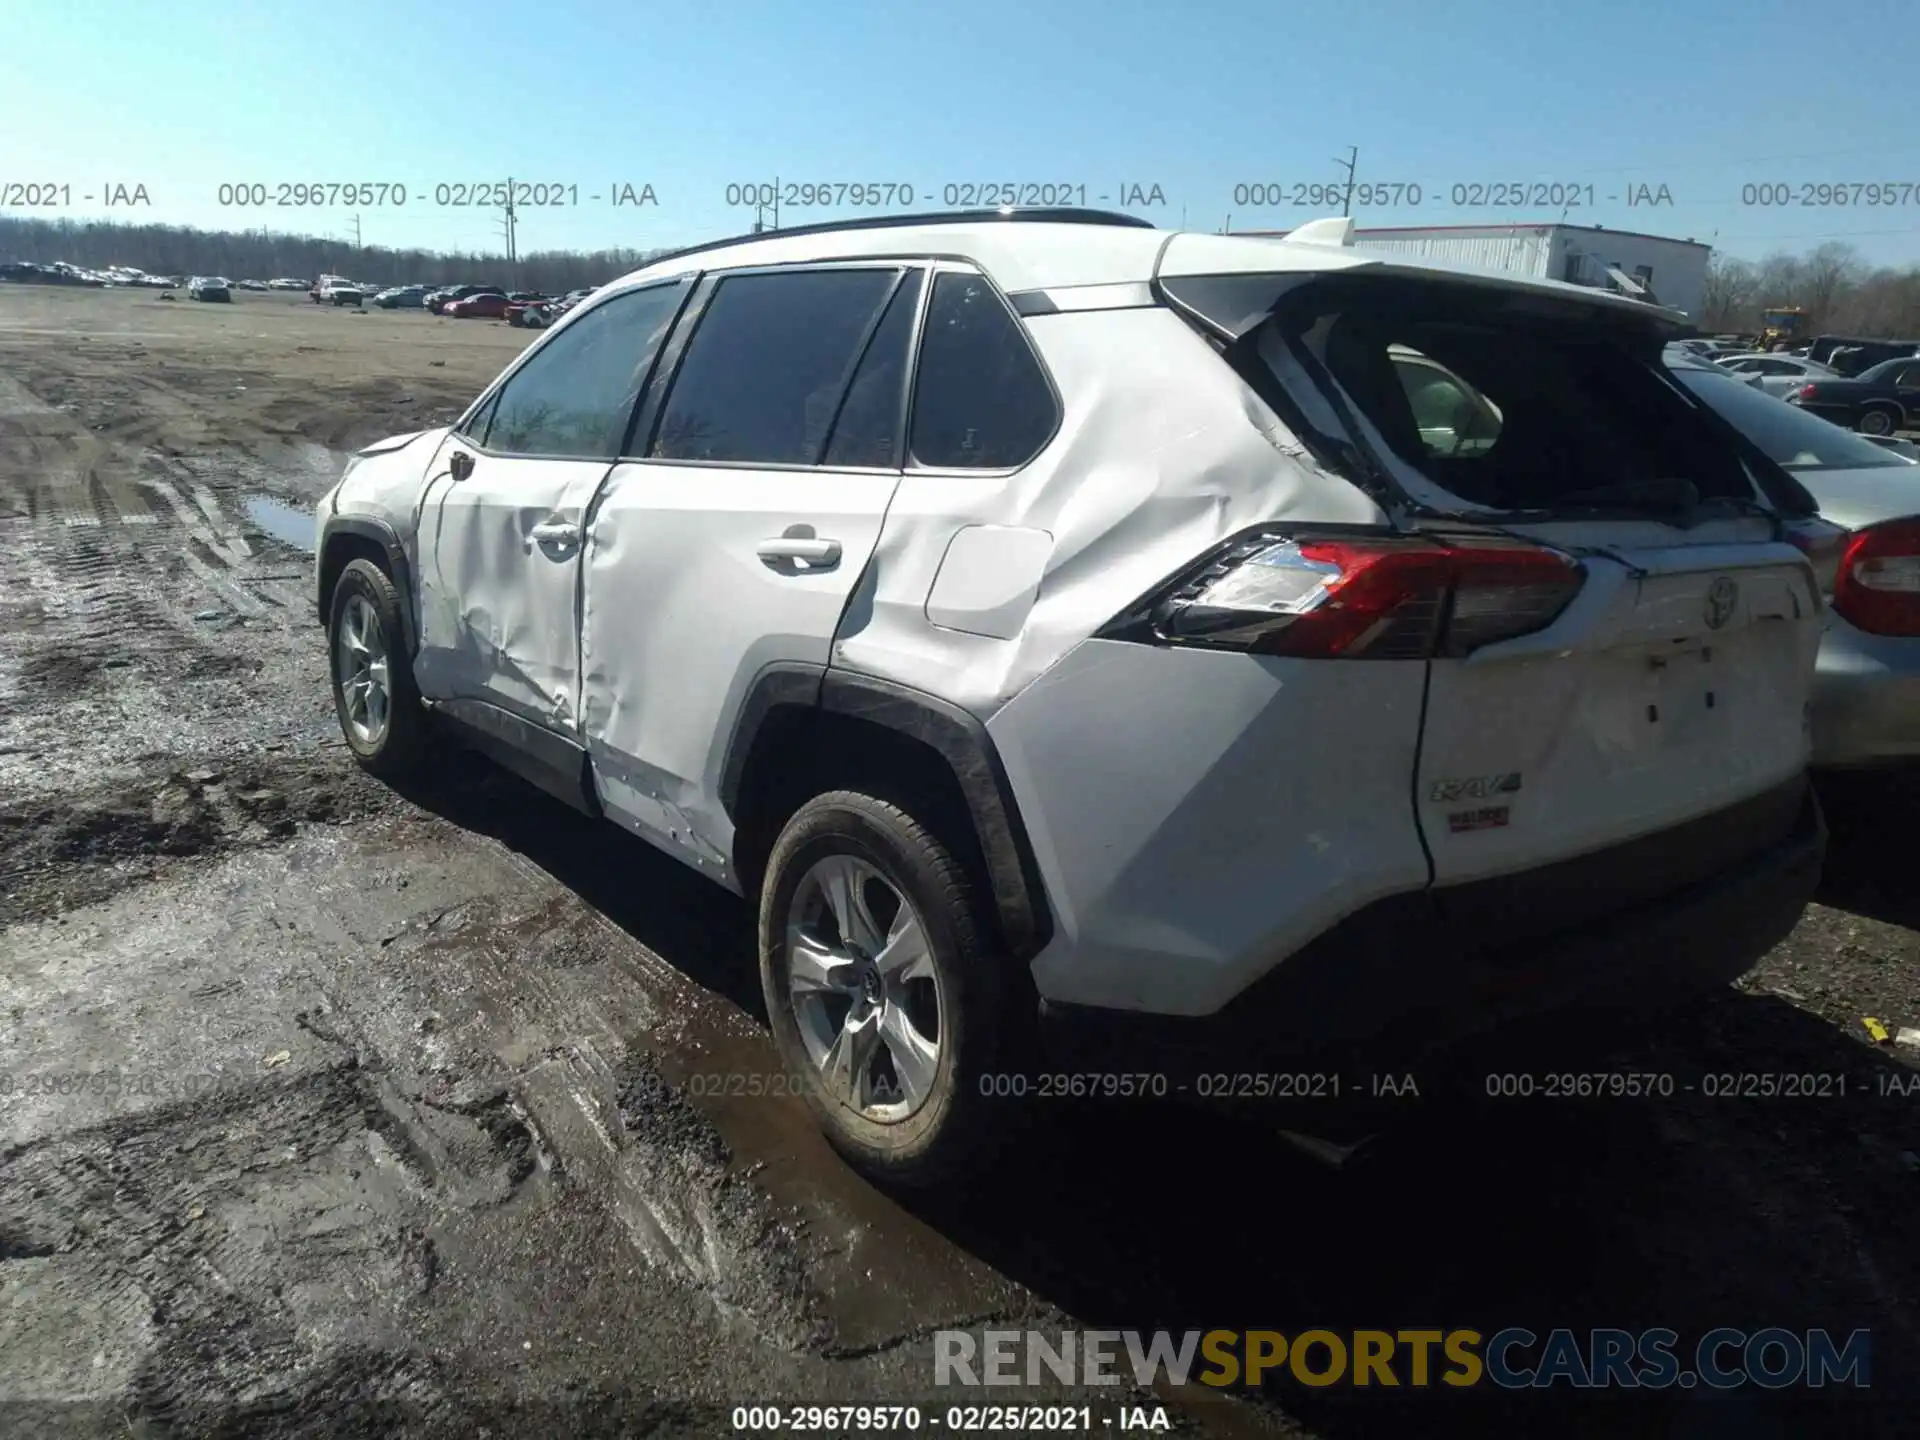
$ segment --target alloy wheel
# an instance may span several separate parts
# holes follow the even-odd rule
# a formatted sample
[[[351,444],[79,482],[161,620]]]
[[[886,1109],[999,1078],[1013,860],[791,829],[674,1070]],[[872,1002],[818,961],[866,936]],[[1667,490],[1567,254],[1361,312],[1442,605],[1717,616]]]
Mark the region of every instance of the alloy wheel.
[[[905,895],[872,863],[844,852],[818,861],[802,877],[795,891],[785,943],[788,998],[801,1040],[827,1094],[874,1123],[898,1123],[913,1115],[931,1098],[940,1057],[941,1023],[945,1010],[942,980],[921,918]]]
[[[384,634],[377,612],[367,598],[355,593],[343,607],[336,644],[338,678],[347,725],[361,745],[377,747],[386,737],[391,717],[390,660]]]

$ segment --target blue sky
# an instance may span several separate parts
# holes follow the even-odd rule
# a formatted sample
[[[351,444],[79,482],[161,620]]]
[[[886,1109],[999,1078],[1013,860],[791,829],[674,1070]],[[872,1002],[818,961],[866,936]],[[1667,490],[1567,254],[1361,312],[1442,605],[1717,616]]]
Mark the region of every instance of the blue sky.
[[[1357,207],[1362,225],[1463,224],[1558,218],[1563,205],[1454,206],[1455,188],[1518,182],[1574,187],[1571,220],[1701,239],[1743,257],[1843,238],[1878,263],[1920,262],[1920,13],[1911,0],[1856,0],[1835,13],[1799,0],[1624,0],[1579,6],[1502,0],[1179,0],[978,0],[942,6],[869,0],[670,0],[666,3],[345,0],[319,5],[23,0],[9,14],[0,66],[0,186],[64,186],[61,208],[33,211],[351,236],[356,210],[221,205],[222,183],[370,182],[406,187],[406,202],[357,208],[367,243],[498,249],[497,211],[436,205],[438,187],[513,177],[559,187],[571,203],[521,212],[520,249],[677,244],[748,229],[753,212],[728,206],[727,186],[766,181],[910,185],[918,208],[940,208],[946,186],[989,182],[1085,186],[1088,204],[1157,185],[1166,203],[1137,209],[1162,225],[1283,229],[1329,208],[1236,204],[1235,186],[1335,183],[1348,147],[1358,147],[1360,182],[1422,189],[1418,208]],[[1893,204],[1800,205],[1799,185],[1894,182]],[[149,205],[102,209],[113,185],[145,186]],[[1743,186],[1779,184],[1791,205],[1743,204]],[[613,206],[617,186],[649,186],[657,204]],[[852,209],[786,207],[782,222],[833,218]]]

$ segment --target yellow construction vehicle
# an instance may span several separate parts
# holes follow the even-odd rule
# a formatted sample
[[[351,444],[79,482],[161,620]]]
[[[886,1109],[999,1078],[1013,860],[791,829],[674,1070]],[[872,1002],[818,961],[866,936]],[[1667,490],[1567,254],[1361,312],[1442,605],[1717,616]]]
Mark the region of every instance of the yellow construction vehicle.
[[[1759,340],[1759,349],[1770,350],[1778,344],[1790,344],[1802,338],[1808,328],[1809,316],[1804,309],[1797,307],[1766,309],[1762,314],[1763,325]]]

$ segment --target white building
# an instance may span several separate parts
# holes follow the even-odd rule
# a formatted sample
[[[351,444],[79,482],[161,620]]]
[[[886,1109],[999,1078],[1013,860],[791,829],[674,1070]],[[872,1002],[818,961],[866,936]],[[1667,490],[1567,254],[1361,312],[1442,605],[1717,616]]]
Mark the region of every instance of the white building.
[[[1356,229],[1352,240],[1356,248],[1406,257],[1509,272],[1537,278],[1566,281],[1654,299],[1697,319],[1701,315],[1710,247],[1697,242],[1592,226],[1541,223],[1529,224]]]

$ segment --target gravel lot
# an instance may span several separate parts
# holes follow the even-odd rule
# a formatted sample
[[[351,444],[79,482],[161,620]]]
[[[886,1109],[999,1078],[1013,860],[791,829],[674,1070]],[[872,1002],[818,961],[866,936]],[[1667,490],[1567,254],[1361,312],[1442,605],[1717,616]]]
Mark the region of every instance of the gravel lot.
[[[1902,1095],[1920,1051],[1870,1043],[1861,1017],[1920,1026],[1920,902],[1907,835],[1918,810],[1906,779],[1832,787],[1835,851],[1824,900],[1740,988],[1609,1058],[1607,1069],[1673,1075],[1668,1099],[1411,1099],[1363,1166],[1334,1173],[1284,1143],[1273,1119],[1122,1106],[1050,1118],[967,1191],[902,1208],[841,1170],[787,1097],[721,1091],[714,1077],[770,1075],[746,907],[610,826],[594,826],[475,760],[404,796],[360,777],[336,737],[308,584],[309,509],[359,443],[447,420],[531,337],[500,324],[312,308],[302,295],[240,293],[225,307],[127,293],[0,287],[0,1093],[0,1435],[725,1434],[740,1402],[977,1403],[932,1385],[932,1332],[945,1328],[1673,1328],[1689,1339],[1717,1325],[1873,1331],[1871,1391],[1498,1395],[1276,1386],[1254,1397],[1162,1396],[1177,1424],[1201,1433],[1341,1436],[1913,1434],[1920,1425],[1920,1094]],[[1707,1098],[1703,1077],[1733,1073],[1845,1075],[1844,1098]]]

